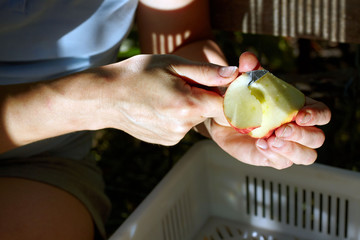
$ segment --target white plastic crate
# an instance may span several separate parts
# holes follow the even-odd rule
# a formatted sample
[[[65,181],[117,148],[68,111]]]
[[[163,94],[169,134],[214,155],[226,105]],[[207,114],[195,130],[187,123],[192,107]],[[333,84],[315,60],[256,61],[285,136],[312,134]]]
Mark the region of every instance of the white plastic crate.
[[[330,240],[360,239],[360,177],[359,173],[317,164],[309,166],[295,166],[281,171],[270,168],[250,166],[237,161],[224,152],[211,141],[202,141],[191,148],[174,167],[143,202],[115,233],[111,236],[110,240],[221,240],[257,239],[262,240],[298,240],[302,239],[315,240],[325,239]]]

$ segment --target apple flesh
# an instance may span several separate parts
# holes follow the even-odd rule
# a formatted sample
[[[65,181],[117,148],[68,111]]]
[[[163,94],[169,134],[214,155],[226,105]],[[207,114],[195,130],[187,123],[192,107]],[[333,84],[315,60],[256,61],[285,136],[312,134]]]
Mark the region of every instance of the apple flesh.
[[[235,128],[239,132],[243,134],[247,134],[255,138],[266,138],[270,136],[275,129],[286,123],[294,120],[298,112],[305,105],[305,97],[303,93],[290,84],[278,78],[269,72],[254,82],[252,82],[249,73],[244,73],[231,83],[224,96],[224,113],[231,126]]]

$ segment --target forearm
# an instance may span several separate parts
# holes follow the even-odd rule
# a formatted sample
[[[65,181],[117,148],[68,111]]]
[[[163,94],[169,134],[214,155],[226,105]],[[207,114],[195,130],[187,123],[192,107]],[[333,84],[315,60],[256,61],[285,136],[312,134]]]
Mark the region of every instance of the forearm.
[[[99,89],[98,85],[103,78],[103,74],[99,71],[87,71],[52,81],[17,85],[0,86],[0,109],[1,113],[0,126],[0,153],[16,147],[40,140],[76,131],[93,129],[97,128],[95,119],[91,122],[91,115],[95,118],[94,111],[99,103],[98,96],[101,93],[93,90]]]

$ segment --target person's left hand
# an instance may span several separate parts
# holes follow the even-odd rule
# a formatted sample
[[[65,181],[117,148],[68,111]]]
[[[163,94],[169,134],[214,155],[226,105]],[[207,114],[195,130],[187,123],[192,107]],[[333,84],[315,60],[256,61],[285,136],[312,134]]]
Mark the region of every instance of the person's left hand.
[[[308,165],[313,163],[317,157],[316,149],[323,145],[325,138],[323,131],[315,126],[318,125],[325,125],[330,121],[331,113],[328,107],[324,104],[309,98],[306,98],[305,106],[300,110],[296,117],[295,121],[284,125],[275,130],[273,134],[268,139],[256,139],[249,136],[236,132],[232,127],[221,125],[211,119],[206,120],[205,125],[212,139],[222,148],[228,153],[237,159],[245,163],[258,166],[269,166],[277,169],[281,169],[289,167],[293,164],[299,164]],[[260,68],[260,64],[254,55],[250,53],[243,53],[239,59],[240,66],[239,68],[240,72],[246,72]]]

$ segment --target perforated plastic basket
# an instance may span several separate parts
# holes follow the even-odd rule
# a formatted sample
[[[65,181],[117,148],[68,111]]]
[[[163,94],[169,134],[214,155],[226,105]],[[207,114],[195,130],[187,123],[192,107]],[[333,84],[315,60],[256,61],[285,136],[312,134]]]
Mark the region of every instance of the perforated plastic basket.
[[[144,201],[113,235],[109,240],[126,240],[130,239],[139,240],[149,239],[160,240],[209,240],[228,239],[291,240],[306,239],[310,240],[333,239],[337,240],[350,239],[360,239],[360,193],[360,174],[358,173],[317,164],[309,166],[294,166],[288,169],[279,171],[271,168],[249,166],[234,159],[224,152],[211,141],[204,141],[191,148]]]

